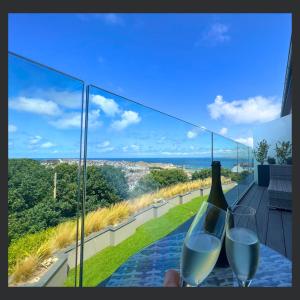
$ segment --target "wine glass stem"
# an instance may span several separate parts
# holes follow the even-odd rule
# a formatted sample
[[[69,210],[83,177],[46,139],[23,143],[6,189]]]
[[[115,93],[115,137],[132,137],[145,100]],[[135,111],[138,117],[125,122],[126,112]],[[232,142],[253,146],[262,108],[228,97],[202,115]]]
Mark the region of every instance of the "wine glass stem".
[[[251,283],[251,280],[241,281],[243,280],[238,280],[239,287],[249,287]]]
[[[189,284],[185,281],[184,280],[182,277],[180,280],[180,287],[195,287]]]

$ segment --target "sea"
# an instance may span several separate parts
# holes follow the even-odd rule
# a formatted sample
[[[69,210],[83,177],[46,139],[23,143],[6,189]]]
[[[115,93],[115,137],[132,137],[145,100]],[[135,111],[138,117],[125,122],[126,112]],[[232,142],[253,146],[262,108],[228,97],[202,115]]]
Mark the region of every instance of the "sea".
[[[118,161],[122,161],[139,162],[141,161],[149,163],[162,163],[166,164],[168,163],[187,169],[196,169],[209,168],[211,165],[211,158],[206,157],[200,158],[168,158],[144,158],[138,157],[140,158],[91,158],[88,160],[101,160]],[[221,162],[221,166],[225,168],[231,168],[237,165],[237,159],[231,158],[214,158],[214,160],[218,160]],[[239,163],[245,163],[248,161],[246,160],[239,160]]]

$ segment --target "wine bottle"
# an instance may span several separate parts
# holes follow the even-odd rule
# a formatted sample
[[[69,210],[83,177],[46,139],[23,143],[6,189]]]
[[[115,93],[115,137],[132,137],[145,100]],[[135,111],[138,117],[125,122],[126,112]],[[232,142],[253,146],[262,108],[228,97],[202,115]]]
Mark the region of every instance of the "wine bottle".
[[[211,167],[212,165],[212,183],[210,193],[207,201],[212,204],[219,208],[220,208],[226,211],[228,207],[228,205],[223,192],[221,182],[221,166],[220,161],[213,161]],[[228,267],[229,265],[226,254],[225,245],[225,240],[224,238],[223,242],[219,257],[216,264],[217,267]],[[208,224],[209,227],[209,216],[207,216]]]

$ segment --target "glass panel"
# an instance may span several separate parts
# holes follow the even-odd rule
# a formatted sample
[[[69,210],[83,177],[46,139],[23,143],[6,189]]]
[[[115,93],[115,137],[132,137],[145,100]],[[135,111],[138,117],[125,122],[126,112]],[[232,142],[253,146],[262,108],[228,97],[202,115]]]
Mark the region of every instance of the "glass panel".
[[[252,183],[255,180],[254,175],[254,155],[253,148],[249,147],[249,173],[250,171],[249,177],[249,179]]]
[[[41,276],[41,263],[47,264],[47,269],[55,260],[53,254],[58,250],[75,242],[76,234],[76,216],[78,208],[78,182],[79,170],[82,106],[82,98],[84,85],[81,81],[9,53],[9,82],[8,117],[9,121],[8,132],[9,157],[8,196],[9,211],[8,222],[9,251],[9,266],[10,284],[18,284]]]
[[[251,150],[247,146],[242,144],[238,144],[238,162],[237,173],[237,177],[239,192],[239,198],[241,198],[246,191],[249,186],[252,182],[253,181],[253,177],[251,176],[249,160],[249,154],[250,156],[249,150]]]
[[[197,211],[202,200],[200,188],[206,188],[203,193],[207,195],[210,187],[211,150],[212,137],[210,132],[137,103],[90,85],[89,92],[88,131],[87,152],[87,176],[85,234],[89,235],[98,232],[107,232],[111,236],[105,241],[105,233],[102,235],[103,239],[95,242],[98,250],[97,256],[102,257],[101,261],[97,260],[97,270],[92,267],[93,257],[89,263],[84,265],[84,286],[99,284],[116,270],[130,256],[135,254],[143,248],[165,236],[180,225],[189,220]],[[88,238],[85,243],[85,253],[91,254],[93,246]],[[110,267],[107,262],[115,255],[122,258],[110,261]],[[173,209],[172,217],[164,216]],[[107,248],[107,246],[121,245],[119,248]],[[161,217],[154,222],[153,219]]]
[[[269,162],[278,164],[281,163],[288,164],[292,164],[292,152],[286,155],[286,159],[282,160],[276,156],[276,142],[279,147],[282,142],[292,144],[292,114],[276,119],[272,121],[257,125],[253,129],[253,140],[254,148],[257,148],[259,142],[261,142],[264,138],[270,146],[268,153],[268,158],[272,158],[274,162]],[[255,159],[254,163],[255,163],[254,173],[256,182],[258,182],[257,167],[258,163]],[[264,164],[268,164],[267,160]]]
[[[213,160],[221,161],[221,175],[226,177],[230,179],[231,183],[230,189],[225,195],[227,201],[229,205],[233,205],[238,199],[238,191],[236,173],[238,167],[237,156],[237,143],[223,136],[213,133]]]

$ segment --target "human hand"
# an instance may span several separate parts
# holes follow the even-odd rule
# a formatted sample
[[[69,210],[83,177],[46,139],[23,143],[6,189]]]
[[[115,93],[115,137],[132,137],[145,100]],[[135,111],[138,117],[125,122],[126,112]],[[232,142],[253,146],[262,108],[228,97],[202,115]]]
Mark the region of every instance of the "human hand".
[[[163,286],[166,287],[180,287],[180,277],[179,273],[175,270],[171,269],[165,273],[164,284]]]

